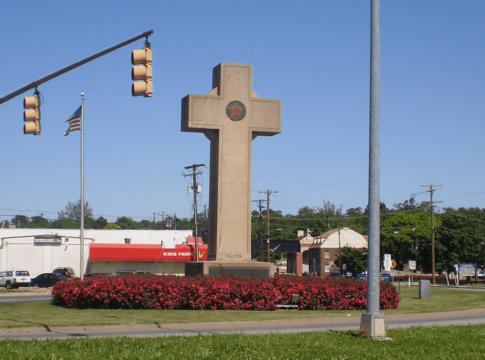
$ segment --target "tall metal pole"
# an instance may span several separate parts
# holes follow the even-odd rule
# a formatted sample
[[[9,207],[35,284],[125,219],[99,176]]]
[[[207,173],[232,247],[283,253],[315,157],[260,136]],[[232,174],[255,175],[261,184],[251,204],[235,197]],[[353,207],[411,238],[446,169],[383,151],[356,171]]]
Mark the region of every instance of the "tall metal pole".
[[[380,247],[380,43],[379,14],[379,0],[371,0],[371,54],[370,97],[370,120],[369,163],[369,218],[368,222],[369,236],[368,289],[368,296],[367,313],[372,314],[379,314],[379,269]]]
[[[80,232],[80,278],[83,279],[84,275],[84,93],[81,93],[82,98],[81,113],[81,196],[81,211]]]
[[[380,35],[379,12],[379,0],[371,0],[371,27],[370,72],[370,112],[369,141],[369,187],[368,191],[369,203],[369,211],[368,228],[369,232],[368,251],[368,272],[367,295],[367,313],[363,314],[361,320],[361,329],[364,336],[372,338],[381,338],[386,336],[384,314],[379,313],[380,297],[380,274],[379,270],[380,248],[380,132]]]

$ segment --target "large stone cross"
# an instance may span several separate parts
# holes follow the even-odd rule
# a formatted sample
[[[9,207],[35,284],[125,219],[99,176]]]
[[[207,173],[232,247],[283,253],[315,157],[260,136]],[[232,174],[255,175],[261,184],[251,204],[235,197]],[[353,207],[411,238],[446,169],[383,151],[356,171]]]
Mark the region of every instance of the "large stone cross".
[[[211,143],[210,165],[209,234],[209,247],[208,260],[236,262],[241,261],[251,261],[251,156],[252,140],[259,136],[271,136],[281,132],[281,100],[260,99],[252,90],[252,65],[222,64],[214,67],[212,90],[206,95],[189,95],[182,99],[182,132],[203,132]]]

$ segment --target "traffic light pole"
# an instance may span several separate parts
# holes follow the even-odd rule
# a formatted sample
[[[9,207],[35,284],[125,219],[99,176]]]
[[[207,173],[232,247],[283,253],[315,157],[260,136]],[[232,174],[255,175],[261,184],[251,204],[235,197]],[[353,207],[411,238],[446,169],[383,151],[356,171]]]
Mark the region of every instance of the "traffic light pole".
[[[153,34],[153,30],[150,30],[106,49],[92,55],[88,57],[63,68],[52,73],[18,89],[0,98],[0,105],[7,101],[29,90],[37,87],[44,83],[57,77],[63,74],[87,63],[118,49],[138,40],[145,37],[146,39]]]

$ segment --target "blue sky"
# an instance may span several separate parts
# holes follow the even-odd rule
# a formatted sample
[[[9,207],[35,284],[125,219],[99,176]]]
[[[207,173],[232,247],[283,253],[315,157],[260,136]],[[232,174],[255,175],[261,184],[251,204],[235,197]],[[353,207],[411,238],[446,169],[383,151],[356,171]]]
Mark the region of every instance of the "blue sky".
[[[182,177],[183,167],[197,163],[209,164],[209,141],[200,133],[180,133],[180,100],[188,94],[205,94],[211,90],[212,68],[221,62],[253,65],[253,88],[260,98],[282,99],[283,132],[273,137],[260,137],[253,141],[252,199],[265,198],[259,191],[273,190],[271,208],[293,215],[303,206],[320,207],[327,200],[344,209],[366,206],[368,181],[370,1],[222,1],[48,1],[3,2],[0,8],[1,49],[0,68],[0,96],[92,54],[153,28],[150,40],[153,49],[154,97],[148,98],[131,97],[131,50],[143,48],[142,39],[38,87],[43,96],[41,136],[23,135],[23,97],[32,95],[33,90],[0,105],[1,138],[0,219],[10,219],[15,213],[56,219],[57,212],[80,197],[80,132],[64,137],[65,121],[80,105],[80,93],[85,92],[85,195],[96,215],[114,221],[119,216],[152,219],[154,213],[175,213],[182,217],[191,215],[192,197],[186,193],[189,180]],[[381,200],[389,207],[415,194],[418,201],[430,199],[421,184],[441,184],[434,196],[441,207],[485,207],[483,136],[485,132],[485,2],[480,0],[455,1],[381,0]],[[209,167],[202,176],[203,191],[199,204],[208,204]]]

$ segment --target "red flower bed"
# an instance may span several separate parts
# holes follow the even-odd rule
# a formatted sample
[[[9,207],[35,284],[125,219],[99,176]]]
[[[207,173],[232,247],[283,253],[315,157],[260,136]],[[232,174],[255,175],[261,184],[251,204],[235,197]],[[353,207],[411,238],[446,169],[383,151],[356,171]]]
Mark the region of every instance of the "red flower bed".
[[[186,277],[149,275],[145,276],[136,276],[99,277],[82,280],[74,280],[59,282],[54,286],[52,292],[54,303],[71,308],[113,308],[136,309],[176,309],[276,310],[279,304],[290,304],[292,294],[300,294],[299,310],[361,310],[366,308],[366,283],[351,279],[337,279],[302,277],[278,276],[271,278],[200,277],[196,278]],[[392,284],[380,282],[380,308],[385,310],[399,307],[400,295]]]

